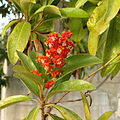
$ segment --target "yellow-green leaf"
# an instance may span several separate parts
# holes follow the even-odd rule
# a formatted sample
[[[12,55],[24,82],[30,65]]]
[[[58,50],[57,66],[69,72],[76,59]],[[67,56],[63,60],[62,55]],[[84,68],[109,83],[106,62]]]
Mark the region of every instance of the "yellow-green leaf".
[[[92,32],[89,33],[88,43],[88,47],[89,53],[94,56],[95,56],[97,51],[98,46],[99,36],[96,34]]]
[[[37,116],[39,112],[39,107],[34,107],[30,112],[27,117],[26,120],[37,120]]]
[[[4,38],[4,36],[9,27],[10,27],[14,24],[20,21],[21,20],[14,20],[12,21],[5,26],[2,32],[2,38]]]
[[[69,109],[66,108],[58,105],[51,105],[58,110],[65,119],[66,120],[82,120],[77,114]]]
[[[0,109],[1,109],[5,108],[9,106],[20,102],[29,101],[34,100],[28,96],[20,95],[14,95],[16,96],[11,96],[7,98],[1,100],[0,103]]]
[[[115,111],[110,111],[103,114],[103,115],[98,118],[98,120],[107,120],[112,116]]]
[[[84,108],[86,120],[91,120],[91,117],[89,105],[85,95],[81,92],[80,92],[82,97]]]
[[[18,58],[18,56],[16,50],[21,51],[19,52],[23,52],[28,42],[31,32],[31,24],[27,22],[21,22],[17,24],[10,35],[8,39],[7,46],[8,53],[8,57],[11,63],[14,64],[17,62]]]

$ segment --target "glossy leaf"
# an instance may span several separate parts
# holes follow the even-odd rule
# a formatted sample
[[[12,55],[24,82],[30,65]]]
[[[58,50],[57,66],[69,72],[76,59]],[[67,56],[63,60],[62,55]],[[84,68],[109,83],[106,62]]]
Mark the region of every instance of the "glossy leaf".
[[[53,87],[49,93],[49,96],[51,96],[58,93],[63,92],[78,91],[87,90],[91,90],[95,89],[94,85],[93,85],[90,83],[83,80],[76,79],[74,80],[69,80],[61,83],[56,86]]]
[[[113,19],[118,12],[120,7],[120,5],[119,0],[103,0],[99,2],[98,7],[96,7],[87,23],[89,30],[97,34],[98,35],[99,35],[104,32],[107,28],[111,19]]]
[[[96,34],[92,32],[89,33],[88,45],[88,49],[90,54],[94,56],[96,55],[97,50],[98,46],[99,36]]]
[[[39,62],[36,61],[37,57],[36,59],[36,55],[40,56],[42,54],[37,52],[31,51],[29,49],[28,53],[30,58],[40,73],[43,73],[44,69]]]
[[[62,75],[59,77],[61,78],[65,76],[67,74],[73,72],[73,71],[78,69],[84,67],[97,64],[100,64],[102,61],[98,58],[94,56],[92,56],[88,54],[78,54],[80,55],[75,55],[68,57],[66,61],[67,63],[66,64],[62,69]]]
[[[76,8],[79,8],[80,7],[88,1],[89,0],[78,0],[75,5]]]
[[[40,96],[38,86],[35,82],[24,75],[20,73],[15,73],[14,76],[22,81],[25,86],[34,94],[39,97]]]
[[[107,12],[105,16],[105,22],[113,19],[117,14],[120,8],[120,0],[109,0],[108,4],[108,8]]]
[[[26,22],[21,22],[17,24],[10,35],[8,39],[7,46],[8,53],[8,57],[11,63],[14,64],[17,62],[18,58],[18,56],[16,50],[21,51],[19,52],[23,52],[28,42],[31,32],[31,27],[30,23]]]
[[[53,120],[65,120],[63,118],[56,116],[52,114],[49,114],[52,119]]]
[[[67,17],[76,18],[87,18],[88,16],[87,12],[81,9],[75,8],[61,8],[60,11],[63,17]]]
[[[99,118],[97,119],[99,120],[107,120],[112,116],[115,111],[110,111],[105,113]]]
[[[5,108],[9,106],[20,102],[29,101],[34,100],[28,96],[20,95],[14,95],[16,96],[11,96],[7,98],[1,100],[0,103],[0,109],[1,109]]]
[[[22,53],[18,51],[17,52],[17,53],[19,57],[22,62],[22,63],[26,69],[30,72],[31,70],[36,69],[36,68],[31,59],[23,53]]]
[[[46,20],[51,19],[53,19],[56,18],[54,19],[59,18],[61,17],[61,15],[60,11],[58,7],[53,5],[47,5],[44,9],[43,14],[47,17],[45,18]]]
[[[80,42],[80,40],[82,40],[86,34],[87,33],[87,29],[83,29],[83,24],[81,19],[77,18],[73,18],[71,21],[71,29],[70,29],[73,34],[71,39],[76,42]]]
[[[112,21],[110,25],[107,38],[106,43],[104,48],[103,57],[103,62],[102,66],[103,65],[115,56],[116,56],[116,55],[120,50],[120,46],[119,48],[120,44],[120,28],[118,28],[116,27],[120,25],[120,18],[119,16],[114,19]],[[101,71],[101,75],[104,77],[108,75],[115,69],[116,65],[117,64],[112,64],[114,65],[111,65],[105,68]],[[111,64],[119,60],[120,58],[120,57],[118,57],[109,64]]]
[[[69,109],[66,108],[58,105],[51,105],[58,110],[65,119],[66,120],[82,120],[77,114]]]
[[[4,38],[4,36],[9,27],[10,27],[16,23],[20,21],[21,20],[14,20],[12,21],[5,26],[2,32],[2,38]]]
[[[91,120],[91,116],[90,111],[89,104],[87,100],[85,95],[81,92],[80,92],[82,97],[84,108],[86,120]]]
[[[34,107],[30,112],[27,117],[26,120],[37,120],[37,116],[39,112],[39,107]]]

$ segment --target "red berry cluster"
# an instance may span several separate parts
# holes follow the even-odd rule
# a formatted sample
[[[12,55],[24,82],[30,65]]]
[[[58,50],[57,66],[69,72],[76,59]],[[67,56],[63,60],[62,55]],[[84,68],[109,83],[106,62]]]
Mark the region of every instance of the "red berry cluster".
[[[63,67],[65,65],[66,61],[64,60],[67,56],[69,52],[70,53],[72,47],[74,47],[74,43],[72,43],[74,42],[67,40],[71,38],[72,33],[68,30],[67,32],[63,31],[61,37],[60,37],[57,32],[56,34],[55,32],[51,34],[47,35],[47,39],[43,40],[45,41],[45,45],[49,48],[46,49],[46,56],[43,55],[39,56],[35,56],[37,57],[37,61],[44,67],[44,70],[50,74],[51,74],[52,77],[57,77],[59,76],[61,72],[60,67]],[[53,81],[48,81],[45,85],[46,88],[48,89],[54,85],[52,84],[56,83],[52,80]]]

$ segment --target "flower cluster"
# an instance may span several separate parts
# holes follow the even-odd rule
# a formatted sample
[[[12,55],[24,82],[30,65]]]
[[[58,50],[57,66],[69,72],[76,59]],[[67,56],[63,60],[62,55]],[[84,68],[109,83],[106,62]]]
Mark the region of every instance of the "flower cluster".
[[[52,77],[58,77],[60,75],[61,71],[61,69],[60,68],[64,66],[66,63],[65,58],[67,57],[68,53],[70,53],[72,47],[74,47],[74,43],[72,43],[74,42],[67,40],[71,38],[72,33],[68,30],[67,32],[63,31],[61,35],[63,36],[60,37],[57,32],[56,34],[55,32],[51,34],[47,35],[47,39],[43,40],[45,41],[45,45],[47,46],[46,52],[46,56],[42,55],[40,56],[36,56],[37,58],[37,62],[38,62],[43,66],[45,71],[47,72],[45,73],[49,73]],[[47,84],[46,82],[45,86],[48,90],[55,82],[53,80],[51,81],[47,81]],[[37,75],[40,75],[37,73],[36,71]],[[35,75],[35,72],[34,73]]]

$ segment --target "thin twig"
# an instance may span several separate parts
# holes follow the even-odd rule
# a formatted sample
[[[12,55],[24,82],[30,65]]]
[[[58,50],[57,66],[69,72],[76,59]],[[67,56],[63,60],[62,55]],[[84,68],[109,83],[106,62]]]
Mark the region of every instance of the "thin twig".
[[[90,93],[97,90],[107,81],[110,76],[111,75],[108,75],[96,88],[95,90],[90,90],[89,93]]]
[[[87,79],[101,70],[106,67],[115,59],[119,56],[120,56],[120,52],[118,52],[115,57],[114,57],[111,59],[105,64],[95,71],[84,78],[83,80],[87,80]]]
[[[7,1],[9,6],[11,9],[13,13],[18,15],[18,19],[20,15],[19,16],[19,12],[18,14],[13,8],[9,0],[5,0]]]
[[[69,92],[67,92],[64,94],[55,102],[56,104],[60,102],[61,99],[63,99],[63,97],[67,95]]]

